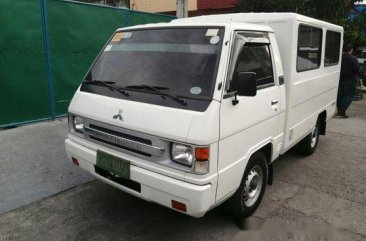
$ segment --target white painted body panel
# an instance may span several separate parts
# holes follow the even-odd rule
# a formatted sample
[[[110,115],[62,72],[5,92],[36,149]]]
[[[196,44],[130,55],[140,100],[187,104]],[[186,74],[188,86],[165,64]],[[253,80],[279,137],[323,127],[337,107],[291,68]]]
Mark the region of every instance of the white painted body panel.
[[[190,111],[131,101],[118,99],[77,91],[69,107],[69,112],[81,116],[113,126],[153,136],[162,140],[210,147],[209,173],[200,175],[145,160],[121,151],[117,151],[80,138],[71,133],[66,141],[66,148],[69,158],[74,157],[78,158],[81,167],[109,184],[138,197],[161,204],[170,208],[172,199],[185,203],[188,215],[199,217],[229,197],[238,187],[248,161],[252,154],[268,144],[272,146],[271,162],[307,135],[315,124],[320,113],[325,110],[328,119],[334,114],[336,96],[340,71],[340,64],[325,68],[323,60],[319,69],[298,73],[296,69],[297,43],[297,30],[300,22],[323,28],[323,47],[325,43],[325,30],[329,29],[343,33],[343,28],[296,14],[286,13],[282,14],[252,13],[207,16],[175,20],[170,23],[145,25],[126,28],[122,30],[145,28],[176,27],[187,26],[221,26],[226,28],[212,101],[207,110],[203,112]],[[269,33],[274,72],[275,86],[259,90],[255,97],[238,97],[239,102],[237,106],[232,105],[233,97],[224,98],[226,92],[225,87],[232,43],[233,33],[237,30],[264,32]],[[98,175],[94,170],[97,149],[131,161],[131,179],[141,184],[142,192],[138,193]],[[112,118],[122,105],[124,109],[124,122]],[[284,76],[285,84],[280,86],[279,76]],[[277,106],[271,105],[271,101],[278,99]],[[289,140],[289,131],[293,130],[293,138]]]
[[[275,86],[258,92],[256,98],[248,97],[238,97],[239,104],[235,106],[232,105],[232,99],[230,98],[223,100],[221,108],[220,119],[221,120],[220,127],[221,132],[219,146],[220,159],[218,168],[219,180],[219,184],[217,194],[217,200],[220,200],[237,189],[239,186],[247,163],[251,155],[262,147],[269,143],[277,143],[282,140],[279,135],[279,109],[275,110],[271,108],[271,100],[279,98],[279,86]]]
[[[328,67],[324,67],[325,42],[326,38],[326,30],[336,31],[341,33],[341,46],[343,46],[343,28],[339,26],[297,14],[291,13],[240,13],[234,14],[201,16],[195,18],[174,20],[177,22],[194,22],[198,21],[207,22],[227,22],[251,24],[269,26],[275,33],[281,57],[286,89],[286,111],[281,118],[284,122],[284,129],[285,137],[281,152],[283,154],[311,131],[317,120],[318,115],[325,110],[327,111],[327,119],[334,115],[335,109],[336,94],[338,89],[341,61],[336,65]],[[311,26],[318,27],[323,30],[322,57],[320,68],[311,71],[297,72],[296,68],[297,58],[298,27],[301,23]],[[293,138],[289,140],[289,133],[291,129],[293,132]],[[341,48],[338,56],[341,56]]]
[[[197,179],[197,175],[192,176],[188,175],[186,180],[200,185],[215,182],[217,175],[217,155],[213,155],[217,150],[216,146],[219,135],[219,114],[220,102],[213,101],[205,112],[189,111],[138,102],[129,101],[87,93],[78,91],[71,103],[68,112],[111,125],[152,135],[163,139],[198,145],[213,145],[212,155],[209,174],[201,175]],[[144,160],[140,160],[134,156],[123,157],[136,165],[142,166],[147,169],[163,173],[165,175],[173,176],[178,179],[184,180],[185,173],[167,171],[166,167]],[[100,149],[96,144],[80,138],[74,137],[72,140],[84,146],[88,146],[89,148]],[[124,112],[124,122],[112,118],[121,106],[123,106]],[[118,151],[110,150],[112,154],[117,155]]]
[[[124,100],[78,91],[74,97],[69,107],[69,112],[108,124],[158,136],[169,139],[186,142],[188,132],[193,118],[194,112],[143,103]],[[112,118],[122,106],[124,110],[124,120],[122,123],[120,120]],[[173,125],[170,123],[179,123],[179,125]]]
[[[80,145],[69,139],[64,142],[69,158],[73,157],[77,157],[79,162],[79,166],[101,180],[117,188],[147,201],[153,201],[169,208],[171,207],[171,200],[175,200],[186,204],[187,208],[187,214],[196,217],[202,217],[207,211],[209,206],[214,203],[215,191],[216,190],[215,185],[208,184],[204,185],[196,185],[183,181],[155,172],[147,170],[138,166],[132,165],[130,169],[130,179],[141,184],[141,193],[132,190],[116,183],[95,173],[94,166],[96,163],[96,151]]]
[[[227,98],[223,97],[221,105],[220,116],[219,166],[218,167],[219,183],[216,196],[217,201],[223,200],[235,191],[239,186],[247,163],[251,155],[267,144],[272,143],[274,147],[272,156],[274,160],[279,156],[283,135],[280,123],[281,116],[284,112],[286,107],[285,102],[281,97],[281,88],[284,92],[284,86],[279,86],[278,77],[283,75],[279,51],[276,44],[276,40],[273,33],[269,33],[269,38],[272,44],[271,51],[271,56],[275,56],[273,59],[273,70],[275,82],[275,86],[263,89],[258,91],[256,97],[248,97],[238,96],[239,103],[235,105],[232,104],[233,97]],[[239,25],[232,25],[232,32],[245,30]],[[277,100],[278,105],[272,105],[271,102]]]

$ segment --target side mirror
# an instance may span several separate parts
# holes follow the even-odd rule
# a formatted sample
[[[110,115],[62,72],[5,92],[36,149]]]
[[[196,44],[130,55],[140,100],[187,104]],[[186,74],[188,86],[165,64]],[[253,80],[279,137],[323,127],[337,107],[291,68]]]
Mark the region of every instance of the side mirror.
[[[257,92],[257,86],[256,77],[256,73],[252,72],[239,72],[237,78],[237,92],[239,96],[256,96]]]

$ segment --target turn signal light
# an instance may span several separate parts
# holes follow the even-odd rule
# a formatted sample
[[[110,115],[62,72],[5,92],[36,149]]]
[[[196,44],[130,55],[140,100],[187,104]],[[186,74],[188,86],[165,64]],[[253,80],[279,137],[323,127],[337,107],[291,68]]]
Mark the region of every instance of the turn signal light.
[[[183,212],[187,212],[187,209],[185,204],[174,200],[171,200],[172,209],[173,208],[179,210]]]
[[[207,147],[196,147],[195,150],[195,157],[197,161],[205,161],[209,160],[209,148]]]
[[[78,160],[74,157],[71,158],[73,163],[78,166],[79,166],[79,164]]]

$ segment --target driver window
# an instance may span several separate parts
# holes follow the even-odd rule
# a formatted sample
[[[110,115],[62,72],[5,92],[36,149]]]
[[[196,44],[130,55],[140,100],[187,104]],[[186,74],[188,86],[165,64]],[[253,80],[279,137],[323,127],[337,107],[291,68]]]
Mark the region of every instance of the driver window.
[[[257,89],[262,89],[267,87],[274,86],[274,82],[272,62],[271,58],[270,49],[268,44],[246,43],[242,48],[236,63],[236,65],[228,93],[233,92],[237,90],[237,77],[239,72],[252,72],[256,73],[257,85]]]

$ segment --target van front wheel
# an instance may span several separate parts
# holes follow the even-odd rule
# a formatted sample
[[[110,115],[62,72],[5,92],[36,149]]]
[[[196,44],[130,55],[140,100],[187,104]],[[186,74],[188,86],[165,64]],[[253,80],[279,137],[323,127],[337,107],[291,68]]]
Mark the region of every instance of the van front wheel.
[[[240,185],[236,192],[228,201],[226,205],[230,213],[235,217],[244,218],[252,214],[257,208],[264,194],[265,189],[267,181],[268,171],[268,167],[266,158],[263,153],[254,153],[250,159],[248,163],[243,177]]]

